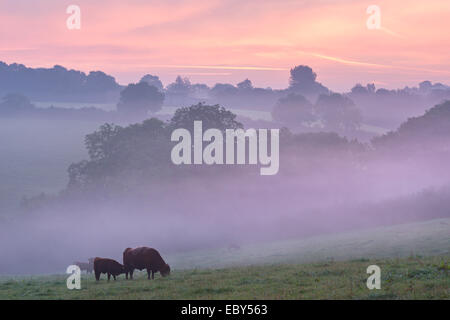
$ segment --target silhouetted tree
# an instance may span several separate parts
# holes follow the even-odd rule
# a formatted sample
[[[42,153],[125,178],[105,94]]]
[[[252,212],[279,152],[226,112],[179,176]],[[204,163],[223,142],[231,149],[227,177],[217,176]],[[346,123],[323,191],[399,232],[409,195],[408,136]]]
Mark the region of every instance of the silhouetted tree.
[[[172,94],[186,96],[190,93],[191,89],[191,84],[189,79],[185,77],[185,78],[180,77],[182,76],[177,76],[177,77],[174,83],[169,84],[167,87],[167,91]]]
[[[170,129],[184,128],[192,132],[194,121],[198,120],[202,120],[203,130],[214,128],[224,131],[227,129],[232,129],[243,128],[242,124],[236,121],[236,115],[233,113],[218,105],[205,105],[199,102],[199,104],[188,107],[177,109],[169,124]]]
[[[117,106],[118,111],[123,114],[127,115],[143,117],[147,115],[149,111],[154,112],[159,111],[162,107],[164,99],[164,94],[158,91],[156,87],[148,85],[148,83],[144,82],[140,82],[136,84],[129,84],[125,89],[121,91],[120,96],[120,100]]]
[[[369,92],[367,88],[362,86],[362,85],[358,83],[351,89],[351,93],[354,94],[358,94],[362,95],[370,93]]]
[[[112,154],[114,147],[112,141],[115,136],[119,133],[122,128],[119,126],[112,124],[107,123],[102,125],[99,129],[93,133],[86,135],[85,140],[85,145],[88,151],[90,159],[94,161],[98,161],[106,158]]]
[[[159,78],[160,77],[148,74],[141,78],[140,82],[146,82],[151,86],[153,86],[157,88],[158,90],[162,92],[163,90],[163,84]]]
[[[290,85],[288,89],[289,91],[302,94],[307,96],[323,94],[326,94],[330,91],[320,83],[316,81],[317,76],[310,67],[302,65],[297,66],[290,70]]]
[[[315,82],[316,80],[317,75],[310,67],[302,65],[298,66],[297,66],[290,70],[290,86],[293,87],[297,87],[307,86]]]
[[[26,96],[19,94],[9,94],[4,96],[0,105],[0,115],[25,115],[35,111],[36,108],[30,101]]]
[[[450,141],[450,100],[437,105],[426,111],[424,115],[410,118],[405,122],[395,131],[390,132],[382,136],[374,138],[372,142],[375,147],[394,147],[394,150],[401,148],[406,148],[410,150],[411,146],[417,147],[417,150],[424,150],[428,148],[436,148],[442,149],[447,152]]]
[[[316,112],[326,128],[330,130],[339,132],[342,131],[349,131],[357,129],[360,125],[361,121],[361,113],[355,105],[352,100],[342,95],[336,93],[329,95],[320,95],[315,105]]]
[[[252,82],[248,79],[245,79],[245,80],[237,84],[237,88],[240,90],[252,90],[253,88]]]
[[[91,186],[95,186],[101,188],[106,187],[106,181],[112,177],[118,177],[122,174],[143,176],[147,174],[162,174],[162,169],[170,165],[170,150],[171,146],[169,137],[169,132],[165,123],[160,120],[155,118],[145,120],[141,123],[131,125],[126,127],[122,127],[111,124],[104,124],[95,132],[86,136],[85,143],[90,159],[72,164],[69,168],[69,188],[83,188]]]
[[[28,96],[32,99],[37,99],[51,101],[99,101],[110,100],[117,97],[121,87],[114,78],[100,71],[92,71],[87,75],[83,72],[75,70],[68,70],[62,66],[56,65],[51,68],[29,68],[21,64],[14,63],[9,65],[0,61],[0,94],[11,92],[20,92]]]
[[[228,98],[233,96],[235,97],[238,93],[238,88],[230,84],[217,83],[211,90],[211,94],[212,93],[214,97],[221,98]]]
[[[289,95],[280,99],[275,106],[272,112],[273,119],[289,126],[298,127],[302,125],[306,125],[315,119],[313,112],[313,106],[304,96],[297,94],[289,94]]]
[[[108,75],[101,71],[91,71],[88,75],[86,79],[85,85],[85,90],[88,92],[95,92],[93,93],[102,92],[106,92],[109,90],[113,90],[118,88],[117,84],[114,77]]]

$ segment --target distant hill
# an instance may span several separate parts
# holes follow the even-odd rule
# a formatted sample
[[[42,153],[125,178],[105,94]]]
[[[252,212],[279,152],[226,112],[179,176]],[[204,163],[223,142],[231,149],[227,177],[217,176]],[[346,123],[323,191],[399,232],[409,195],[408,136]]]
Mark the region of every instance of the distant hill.
[[[373,144],[377,147],[388,147],[401,148],[419,147],[420,150],[434,148],[438,148],[444,151],[448,152],[449,139],[450,135],[450,99],[426,111],[422,116],[410,118],[399,127],[396,131],[392,131],[382,136],[373,139]]]
[[[70,70],[56,64],[53,68],[29,68],[24,65],[13,63],[9,65],[0,61],[0,95],[3,96],[9,93],[19,93],[25,95],[35,101],[96,102],[117,101],[120,91],[123,88],[116,82],[115,78],[100,71],[92,71],[87,74],[83,72],[71,69]]]

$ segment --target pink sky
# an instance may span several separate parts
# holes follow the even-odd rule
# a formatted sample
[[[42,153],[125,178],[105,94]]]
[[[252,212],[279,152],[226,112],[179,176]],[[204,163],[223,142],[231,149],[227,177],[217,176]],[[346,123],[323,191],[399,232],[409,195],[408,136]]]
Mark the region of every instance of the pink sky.
[[[166,85],[178,75],[187,76],[193,81],[212,85],[218,82],[236,83],[248,77],[257,86],[278,88],[287,87],[290,67],[301,64],[309,65],[318,75],[318,81],[337,91],[348,90],[356,83],[374,82],[379,86],[391,88],[415,85],[422,80],[438,81],[450,84],[450,0],[400,0],[378,1],[350,0],[219,0],[166,0],[162,1],[142,0],[119,1],[115,0],[42,0],[38,1],[20,0],[1,0],[0,5],[0,60],[9,63],[16,62],[35,67],[50,67],[56,64],[83,71],[102,70],[114,76],[122,84],[138,81],[145,73],[158,75]],[[71,3],[81,7],[81,30],[68,30],[66,26],[67,14],[66,9]],[[367,7],[374,4],[381,8],[381,30],[370,30],[366,28]]]

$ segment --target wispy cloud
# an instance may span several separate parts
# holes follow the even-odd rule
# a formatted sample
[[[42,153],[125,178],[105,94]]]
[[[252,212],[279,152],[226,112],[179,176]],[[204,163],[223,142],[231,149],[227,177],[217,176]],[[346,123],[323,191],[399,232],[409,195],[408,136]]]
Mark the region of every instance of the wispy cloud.
[[[404,36],[389,29],[383,26],[379,29],[386,33],[395,37],[400,38],[404,38]]]
[[[29,1],[25,0],[1,0],[0,5],[0,59],[9,62],[17,62],[36,67],[58,64],[85,71],[90,69],[103,70],[118,77],[118,81],[134,81],[142,76],[143,72],[154,72],[171,82],[176,72],[205,78],[205,83],[221,82],[220,77],[226,76],[228,81],[237,82],[248,76],[259,86],[286,87],[289,69],[300,64],[310,65],[331,88],[350,86],[356,82],[376,80],[392,85],[427,77],[431,80],[445,82],[449,80],[450,61],[447,56],[450,39],[450,0],[432,0],[423,5],[423,0],[377,0],[382,12],[381,29],[373,32],[366,28],[366,4],[358,0],[326,0],[316,1],[284,0],[251,0],[243,2],[236,0],[130,0],[125,3],[119,0],[76,0],[82,11],[82,30],[72,31],[66,29],[66,3],[56,0]]]
[[[351,65],[364,66],[368,67],[387,68],[391,66],[389,66],[380,64],[363,62],[359,61],[349,60],[336,57],[329,56],[321,54],[313,53],[308,53],[311,55],[319,58],[328,60],[344,64]]]
[[[242,70],[263,71],[286,71],[290,69],[288,68],[271,67],[255,66],[228,66],[206,65],[149,65],[149,67],[157,68],[161,68],[184,69],[210,69],[215,70],[213,69],[226,70]]]
[[[359,61],[345,59],[314,53],[308,53],[311,55],[323,59],[340,63],[349,65],[362,66],[373,68],[380,68],[393,69],[413,71],[432,73],[445,74],[450,74],[450,70],[441,70],[425,68],[394,65],[390,64],[391,65],[383,64],[371,63]]]
[[[183,73],[177,72],[168,73],[171,75],[175,75],[192,76],[227,76],[232,75],[232,73],[222,72],[213,72],[209,73],[201,72],[181,72]]]

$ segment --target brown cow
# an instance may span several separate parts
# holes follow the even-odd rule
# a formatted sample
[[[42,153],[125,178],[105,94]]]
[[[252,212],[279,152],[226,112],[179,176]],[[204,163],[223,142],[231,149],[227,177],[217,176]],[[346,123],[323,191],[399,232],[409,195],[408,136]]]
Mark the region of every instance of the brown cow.
[[[133,279],[133,275],[134,269],[140,269],[138,270],[147,269],[148,279],[150,279],[150,272],[151,274],[151,278],[154,279],[154,273],[159,272],[164,277],[170,274],[170,266],[166,264],[157,250],[152,248],[144,247],[140,247],[135,249],[129,248],[125,249],[123,253],[123,261],[125,269],[126,279],[128,279],[128,273],[130,274],[130,278]]]
[[[99,282],[101,273],[106,273],[108,278],[108,282],[110,279],[110,277],[112,274],[115,281],[117,276],[125,272],[124,266],[118,262],[112,259],[102,258],[98,257],[94,259],[94,268],[96,280]]]

